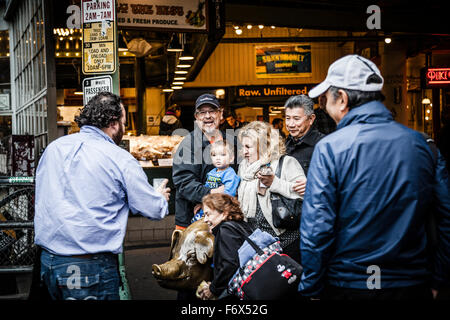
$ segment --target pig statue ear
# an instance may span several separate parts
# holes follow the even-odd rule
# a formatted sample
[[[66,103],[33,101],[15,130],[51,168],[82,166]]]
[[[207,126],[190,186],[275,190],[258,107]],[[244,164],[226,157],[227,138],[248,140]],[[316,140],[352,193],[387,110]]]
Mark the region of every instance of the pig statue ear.
[[[213,254],[214,241],[214,237],[210,232],[206,231],[200,231],[196,233],[195,242],[195,250],[197,259],[201,264],[205,264],[207,262],[208,258],[211,258]]]
[[[174,230],[172,234],[171,245],[169,260],[172,259],[173,255],[173,251],[177,244],[179,239],[180,239],[181,235],[184,232],[181,230]]]

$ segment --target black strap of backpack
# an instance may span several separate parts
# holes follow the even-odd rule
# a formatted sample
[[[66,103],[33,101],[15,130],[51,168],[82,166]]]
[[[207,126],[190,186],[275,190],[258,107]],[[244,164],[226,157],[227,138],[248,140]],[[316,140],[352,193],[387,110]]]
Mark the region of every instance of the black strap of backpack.
[[[264,253],[264,251],[254,242],[247,236],[247,233],[245,229],[238,223],[234,223],[229,225],[236,230],[238,230],[246,240],[259,255],[265,254]]]
[[[423,132],[420,132],[423,137],[427,143],[431,151],[432,151],[434,164],[435,166],[437,165],[438,155],[438,150],[436,145],[433,139],[427,134]]]
[[[282,168],[283,162],[285,155],[282,155],[279,160],[277,168],[275,174],[276,177],[280,178],[281,174],[281,170]]]
[[[437,166],[438,154],[438,150],[436,145],[433,139],[429,138],[430,139],[427,139],[428,146],[429,146],[433,154],[434,158],[434,165]]]
[[[428,243],[428,249],[431,254],[433,254],[438,242],[437,228],[436,213],[432,209],[427,216],[426,227],[426,231]],[[435,172],[438,162],[438,149],[433,139],[427,134],[423,132],[420,132],[422,136],[426,141],[428,146],[432,153],[433,157],[434,170]]]

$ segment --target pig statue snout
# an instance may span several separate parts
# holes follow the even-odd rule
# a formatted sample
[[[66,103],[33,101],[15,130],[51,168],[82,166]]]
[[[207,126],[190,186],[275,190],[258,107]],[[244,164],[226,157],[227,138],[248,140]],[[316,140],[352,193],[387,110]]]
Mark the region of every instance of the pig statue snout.
[[[214,242],[214,237],[209,231],[208,225],[202,219],[194,223],[184,230],[175,230],[172,235],[172,239],[170,255],[168,261],[160,265],[154,264],[152,267],[152,273],[161,287],[178,290],[191,289],[196,289],[203,280],[210,281],[212,277],[212,270],[211,266]]]
[[[154,264],[152,267],[152,272],[155,277],[161,279],[167,278],[168,279],[174,280],[178,278],[182,272],[183,266],[182,267],[183,263],[181,260],[171,260],[163,264],[159,265]]]

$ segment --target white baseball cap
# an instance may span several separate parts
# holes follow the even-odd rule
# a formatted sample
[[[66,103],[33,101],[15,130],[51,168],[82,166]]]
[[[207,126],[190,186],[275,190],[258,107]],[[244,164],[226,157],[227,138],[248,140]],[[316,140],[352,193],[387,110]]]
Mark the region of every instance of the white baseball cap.
[[[325,80],[309,91],[309,98],[315,98],[326,92],[331,86],[346,89],[365,91],[381,91],[384,81],[378,68],[373,62],[359,55],[347,55],[337,60],[331,64],[328,70],[327,76]],[[379,78],[375,77],[376,74]]]

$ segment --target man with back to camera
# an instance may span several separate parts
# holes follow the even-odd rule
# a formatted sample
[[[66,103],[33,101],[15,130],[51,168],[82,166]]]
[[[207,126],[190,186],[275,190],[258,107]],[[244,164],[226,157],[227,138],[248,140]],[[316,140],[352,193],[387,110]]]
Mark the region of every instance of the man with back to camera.
[[[161,120],[159,130],[159,135],[164,135],[171,136],[174,131],[178,129],[183,128],[181,121],[179,120],[181,115],[181,107],[175,104],[171,106],[170,106],[165,113],[164,117]]]
[[[450,258],[450,201],[447,170],[443,161],[434,161],[432,152],[421,134],[394,121],[390,112],[380,101],[384,98],[382,94],[383,78],[375,64],[359,55],[350,55],[337,60],[329,67],[326,79],[309,93],[310,97],[326,96],[326,111],[337,122],[337,130],[320,140],[314,150],[309,171],[301,222],[301,254],[304,270],[299,287],[300,294],[309,297],[322,297],[326,299],[429,299],[436,297],[439,287],[449,282]],[[426,249],[427,243],[426,226],[431,204],[436,209],[438,241],[434,255],[427,255]]]
[[[108,92],[102,92],[93,97],[82,110],[75,120],[81,129],[79,133],[61,137],[48,145],[39,162],[36,174],[35,225],[35,244],[42,247],[41,262],[41,279],[47,287],[52,299],[89,300],[119,300],[119,276],[117,262],[117,254],[121,253],[129,212],[138,213],[150,219],[163,219],[168,213],[168,201],[170,189],[166,188],[167,180],[156,190],[150,185],[142,168],[132,155],[118,146],[124,134],[126,118],[126,113],[119,96]]]

